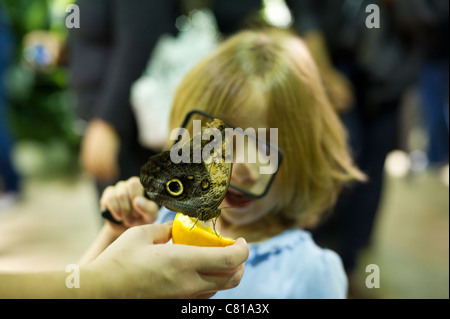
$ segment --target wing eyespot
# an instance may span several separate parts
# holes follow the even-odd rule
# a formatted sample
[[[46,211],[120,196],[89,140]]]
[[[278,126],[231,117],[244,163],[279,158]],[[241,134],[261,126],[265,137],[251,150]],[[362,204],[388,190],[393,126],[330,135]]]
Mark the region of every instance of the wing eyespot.
[[[210,184],[211,183],[207,180],[209,179],[203,179],[201,182],[201,187],[203,190],[207,190],[209,188]]]
[[[169,194],[170,195],[176,197],[181,195],[184,191],[183,183],[178,179],[176,178],[174,178],[165,183],[166,190]]]

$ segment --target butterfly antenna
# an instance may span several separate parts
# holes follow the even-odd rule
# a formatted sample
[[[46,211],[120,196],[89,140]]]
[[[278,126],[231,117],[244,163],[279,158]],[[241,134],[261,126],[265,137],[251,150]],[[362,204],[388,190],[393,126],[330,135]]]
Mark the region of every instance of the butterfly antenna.
[[[217,232],[216,229],[216,223],[218,216],[214,219],[212,219],[213,227],[215,233],[218,238],[220,238],[220,237]]]
[[[191,228],[190,230],[192,230],[195,226],[199,220],[200,219],[200,215],[199,218],[198,216],[194,224]]]

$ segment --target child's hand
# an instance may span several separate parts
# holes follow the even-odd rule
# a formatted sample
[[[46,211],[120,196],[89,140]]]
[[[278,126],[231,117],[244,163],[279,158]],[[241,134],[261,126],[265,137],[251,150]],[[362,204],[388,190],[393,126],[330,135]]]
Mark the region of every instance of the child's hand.
[[[108,209],[114,218],[114,219],[123,223],[119,225],[106,221],[116,235],[120,235],[122,232],[131,227],[140,225],[153,223],[157,216],[158,210],[158,205],[154,202],[149,200],[143,196],[144,192],[144,189],[140,182],[138,177],[132,177],[125,181],[119,181],[116,185],[107,187],[103,193],[100,200],[101,210]]]

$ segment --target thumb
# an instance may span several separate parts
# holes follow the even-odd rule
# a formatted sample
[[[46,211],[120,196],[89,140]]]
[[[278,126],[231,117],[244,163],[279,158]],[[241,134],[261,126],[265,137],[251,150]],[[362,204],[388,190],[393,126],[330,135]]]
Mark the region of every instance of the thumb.
[[[149,200],[142,196],[138,196],[134,198],[132,203],[133,205],[134,210],[145,219],[147,223],[152,223],[156,219],[159,208],[157,204],[153,201]]]
[[[171,237],[171,228],[172,228],[171,224],[165,224],[154,224],[138,226],[132,228],[129,230],[133,229],[137,232],[139,231],[138,236],[143,240],[151,244],[160,244],[165,243],[169,241]]]

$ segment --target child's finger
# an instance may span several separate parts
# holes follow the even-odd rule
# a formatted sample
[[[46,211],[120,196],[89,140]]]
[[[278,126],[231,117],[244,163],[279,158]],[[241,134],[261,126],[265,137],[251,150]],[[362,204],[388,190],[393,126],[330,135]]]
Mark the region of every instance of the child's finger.
[[[140,184],[140,179],[137,177],[130,177],[126,182],[128,194],[130,198],[130,199],[134,199],[135,197],[142,196],[144,192],[144,189],[141,183]]]
[[[103,193],[100,200],[100,204],[101,210],[109,209],[111,212],[120,210],[120,206],[116,198],[115,194],[115,190],[113,186],[108,186],[103,192]]]
[[[154,202],[145,198],[144,196],[136,196],[138,197],[134,198],[132,203],[133,205],[134,211],[140,215],[146,223],[152,223],[156,220],[159,208],[157,204]]]
[[[115,188],[116,194],[116,198],[119,204],[120,208],[119,212],[122,214],[123,218],[127,218],[131,213],[131,198],[129,198],[126,182],[122,181],[117,183]]]
[[[126,186],[128,194],[128,198],[130,199],[131,208],[131,212],[130,216],[131,218],[135,218],[139,217],[139,215],[135,210],[136,208],[134,204],[133,206],[133,200],[134,202],[135,198],[142,197],[144,191],[143,186],[142,186],[138,177],[132,177],[126,181]]]
[[[122,221],[122,217],[120,211],[121,210],[119,202],[117,198],[116,191],[115,187],[111,186],[108,186],[104,191],[100,200],[100,206],[102,211],[106,209],[108,209],[111,214],[114,218],[114,219],[118,221]]]

